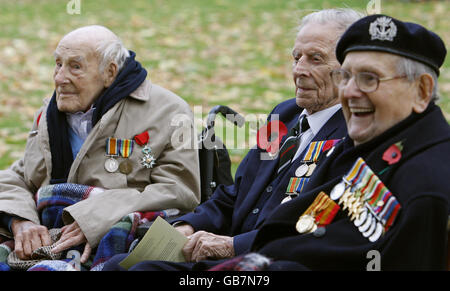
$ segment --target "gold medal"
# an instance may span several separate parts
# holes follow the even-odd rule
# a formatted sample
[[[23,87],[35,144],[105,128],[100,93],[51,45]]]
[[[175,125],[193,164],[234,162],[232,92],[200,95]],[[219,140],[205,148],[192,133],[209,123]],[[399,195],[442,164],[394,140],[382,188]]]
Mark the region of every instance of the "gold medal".
[[[320,192],[317,196],[313,202],[303,214],[299,218],[295,226],[296,230],[300,233],[311,233],[315,231],[319,226],[322,227],[331,223],[340,207],[324,192]]]
[[[133,169],[132,164],[132,163],[128,158],[120,163],[119,168],[120,172],[127,175],[131,173]]]
[[[310,232],[313,228],[315,224],[315,220],[313,216],[309,215],[302,215],[299,219],[296,224],[296,229],[299,233],[304,234],[302,233]]]
[[[307,170],[306,177],[310,177],[313,173],[316,167],[316,164],[314,163],[310,165],[309,164],[308,172]]]

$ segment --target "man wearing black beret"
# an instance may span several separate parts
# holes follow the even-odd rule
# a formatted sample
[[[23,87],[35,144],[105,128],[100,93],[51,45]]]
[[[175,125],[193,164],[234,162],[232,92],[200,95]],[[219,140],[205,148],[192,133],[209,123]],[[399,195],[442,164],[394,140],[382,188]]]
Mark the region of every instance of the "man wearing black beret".
[[[336,56],[343,67],[332,72],[333,81],[339,88],[339,95],[348,129],[348,136],[328,152],[328,157],[319,164],[314,176],[301,196],[278,207],[257,234],[252,250],[272,259],[269,269],[328,270],[363,270],[370,269],[393,270],[441,270],[445,268],[447,243],[447,223],[450,206],[450,127],[436,103],[437,77],[446,55],[445,45],[438,35],[417,24],[403,22],[385,15],[372,15],[355,22],[344,34],[336,47]]]

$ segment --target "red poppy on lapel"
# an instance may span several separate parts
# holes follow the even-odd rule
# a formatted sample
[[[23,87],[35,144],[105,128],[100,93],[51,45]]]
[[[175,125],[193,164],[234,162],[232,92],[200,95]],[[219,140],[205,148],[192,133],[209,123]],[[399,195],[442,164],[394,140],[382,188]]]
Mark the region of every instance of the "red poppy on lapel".
[[[390,165],[397,163],[401,158],[402,155],[401,152],[403,148],[402,142],[401,141],[399,142],[394,144],[389,147],[383,154],[382,159],[387,162]]]

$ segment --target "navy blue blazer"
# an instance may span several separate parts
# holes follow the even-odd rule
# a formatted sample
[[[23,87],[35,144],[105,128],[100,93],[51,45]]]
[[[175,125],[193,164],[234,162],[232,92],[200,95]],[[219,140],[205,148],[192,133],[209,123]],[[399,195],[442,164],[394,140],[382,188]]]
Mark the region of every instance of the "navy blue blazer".
[[[381,135],[366,143],[355,147],[352,140],[347,136],[344,141],[337,145],[329,157],[321,160],[313,176],[302,193],[296,198],[279,206],[265,222],[256,237],[252,249],[278,261],[278,267],[282,268],[284,261],[288,261],[285,269],[301,269],[324,270],[366,270],[372,258],[369,252],[373,249],[380,253],[380,270],[417,270],[444,269],[446,264],[447,234],[447,223],[450,207],[450,127],[438,106],[431,104],[423,114],[413,114]],[[332,222],[325,227],[326,233],[322,236],[311,234],[299,234],[294,227],[300,216],[311,204],[320,191],[330,194],[331,190],[350,169],[358,157],[362,157],[396,198],[402,207],[391,228],[379,239],[372,243],[359,232],[344,211],[340,210]],[[382,158],[384,152],[392,145],[403,140],[403,147],[400,160],[387,168],[388,164]]]
[[[220,185],[215,191],[210,199],[200,205],[191,213],[185,215],[174,221],[184,221],[192,225],[195,231],[203,230],[221,235],[234,236],[234,248],[236,255],[248,252],[257,230],[275,207],[279,205],[284,196],[290,178],[294,176],[295,169],[300,165],[301,159],[297,159],[279,175],[276,175],[279,157],[273,160],[261,160],[261,154],[265,152],[258,148],[253,148],[247,154],[237,169],[234,184],[228,186]],[[346,127],[344,118],[341,109],[334,114],[312,140],[342,139],[346,134]],[[269,116],[268,121],[273,114],[278,114],[279,120],[286,124],[288,129],[292,128],[298,120],[299,116],[303,109],[297,106],[294,98],[278,104]]]

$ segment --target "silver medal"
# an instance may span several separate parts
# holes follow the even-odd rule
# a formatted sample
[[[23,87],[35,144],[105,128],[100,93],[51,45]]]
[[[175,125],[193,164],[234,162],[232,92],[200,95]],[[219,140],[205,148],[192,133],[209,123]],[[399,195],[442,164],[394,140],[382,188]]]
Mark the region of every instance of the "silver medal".
[[[383,225],[379,222],[378,222],[374,233],[369,237],[369,241],[371,242],[375,242],[376,241],[380,238],[383,233]]]
[[[309,166],[307,164],[303,164],[301,165],[296,169],[295,174],[296,177],[301,177],[305,175],[308,171],[309,170]]]
[[[104,166],[106,170],[107,171],[111,173],[116,172],[119,167],[119,164],[117,160],[111,157],[112,158],[107,159],[105,162]]]
[[[370,227],[372,222],[373,217],[371,213],[368,213],[367,217],[363,224],[357,229],[362,233],[366,232]]]
[[[333,200],[337,200],[338,199],[343,195],[345,191],[346,185],[343,180],[341,182],[336,185],[335,185],[330,194],[330,198]]]
[[[368,213],[367,209],[364,209],[363,212],[361,212],[359,216],[355,219],[354,224],[356,227],[360,227],[365,221],[367,217]]]
[[[291,200],[292,200],[291,196],[288,195],[288,196],[284,198],[281,202],[281,204],[285,203]]]
[[[378,221],[374,218],[373,218],[370,226],[368,230],[367,231],[362,233],[364,237],[368,237],[372,235],[374,232],[376,228],[377,222]]]

